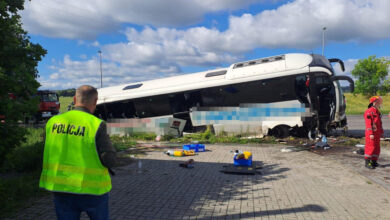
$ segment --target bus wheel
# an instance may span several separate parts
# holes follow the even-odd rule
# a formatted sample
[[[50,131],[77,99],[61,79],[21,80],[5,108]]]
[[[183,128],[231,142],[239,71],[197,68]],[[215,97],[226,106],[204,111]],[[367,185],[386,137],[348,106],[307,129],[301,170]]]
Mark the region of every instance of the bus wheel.
[[[271,135],[277,138],[285,138],[289,136],[290,134],[290,127],[286,125],[281,125],[274,127],[271,131]]]
[[[303,127],[294,127],[293,132],[293,134],[297,137],[302,138],[306,138],[308,135],[309,130],[307,128]]]

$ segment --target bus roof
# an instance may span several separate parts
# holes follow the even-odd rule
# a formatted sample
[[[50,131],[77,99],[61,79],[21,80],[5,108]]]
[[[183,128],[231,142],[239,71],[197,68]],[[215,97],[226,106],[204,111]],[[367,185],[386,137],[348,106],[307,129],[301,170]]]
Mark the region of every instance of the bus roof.
[[[236,63],[227,68],[218,69],[189,74],[185,74],[171,77],[139,82],[109,87],[98,89],[99,97],[98,104],[138,98],[156,95],[173,93],[190,90],[194,90],[216,86],[226,85],[236,83],[247,82],[255,80],[264,79],[309,72],[309,67],[313,60],[313,56],[309,54],[293,53]]]

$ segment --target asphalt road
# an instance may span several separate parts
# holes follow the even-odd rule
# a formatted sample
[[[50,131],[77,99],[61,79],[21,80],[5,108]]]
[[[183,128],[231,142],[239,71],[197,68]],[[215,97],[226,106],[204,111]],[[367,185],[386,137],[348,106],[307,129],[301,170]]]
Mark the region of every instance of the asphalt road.
[[[347,115],[348,130],[346,135],[348,136],[357,137],[364,137],[365,125],[363,115],[349,115],[348,117]],[[382,121],[384,132],[384,137],[389,138],[390,138],[390,119],[387,114],[382,116]],[[341,131],[336,131],[337,134],[341,133]]]

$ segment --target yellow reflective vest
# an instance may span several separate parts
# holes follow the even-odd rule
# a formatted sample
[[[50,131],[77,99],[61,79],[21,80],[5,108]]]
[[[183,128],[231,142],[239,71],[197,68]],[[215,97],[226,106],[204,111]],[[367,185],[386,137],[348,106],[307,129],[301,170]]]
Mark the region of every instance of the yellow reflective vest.
[[[78,194],[101,195],[110,191],[112,187],[108,169],[102,165],[96,148],[95,137],[102,120],[88,113],[77,110],[73,110],[53,117],[46,123],[46,135],[44,152],[43,165],[39,186],[50,191],[57,192],[64,192]]]

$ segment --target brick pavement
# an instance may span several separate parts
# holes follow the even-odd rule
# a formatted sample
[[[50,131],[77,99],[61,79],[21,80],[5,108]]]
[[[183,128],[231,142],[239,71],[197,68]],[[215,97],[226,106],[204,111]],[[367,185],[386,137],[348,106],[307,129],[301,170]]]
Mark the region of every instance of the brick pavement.
[[[116,169],[117,175],[113,178],[113,189],[110,195],[110,219],[282,219],[286,220],[293,219],[390,219],[389,191],[367,178],[334,160],[305,151],[286,153],[280,153],[281,145],[238,146],[230,145],[206,145],[207,149],[212,150],[192,157],[178,158],[169,157],[160,152],[149,152],[147,156],[141,159],[142,165],[140,170],[138,162]],[[232,155],[230,151],[238,148],[253,151],[253,158],[258,164],[263,163],[262,175],[232,175],[219,172],[223,165],[232,163]],[[55,215],[51,197],[46,197],[36,202],[30,207],[20,211],[13,219],[55,219]],[[179,162],[192,158],[195,160],[195,169],[189,169],[178,167]],[[87,219],[84,214],[82,219]]]

